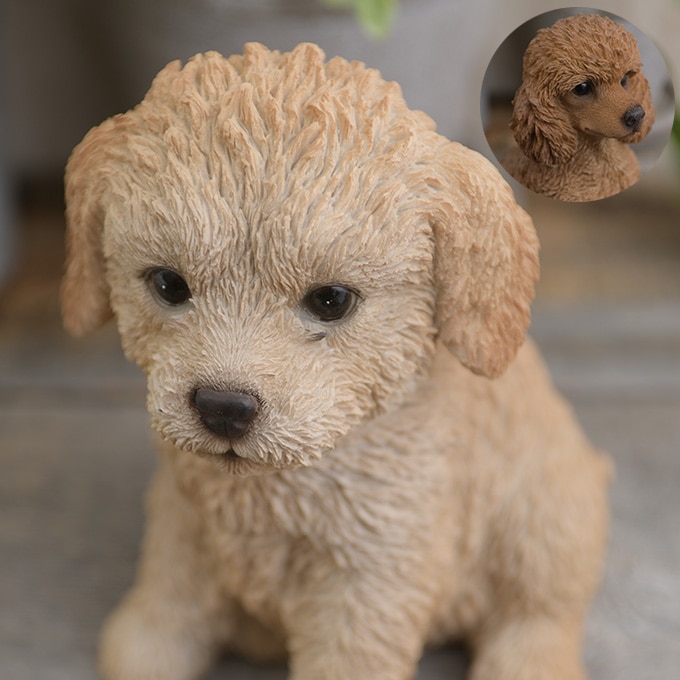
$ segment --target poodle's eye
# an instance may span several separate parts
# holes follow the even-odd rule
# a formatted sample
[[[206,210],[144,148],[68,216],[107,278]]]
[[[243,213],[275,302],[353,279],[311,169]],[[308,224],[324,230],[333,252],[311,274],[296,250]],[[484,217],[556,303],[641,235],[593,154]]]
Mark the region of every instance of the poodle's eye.
[[[583,97],[587,96],[592,93],[593,89],[593,84],[589,81],[585,81],[580,83],[573,88],[572,91],[573,94],[579,97]]]
[[[622,87],[627,88],[630,78],[634,76],[636,72],[637,71],[628,71],[622,78],[620,82],[622,86]]]
[[[182,276],[173,270],[166,268],[156,268],[149,271],[146,276],[150,288],[157,299],[166,305],[175,306],[179,306],[187,302],[192,296],[191,290]]]
[[[319,321],[327,323],[337,321],[347,317],[353,312],[359,299],[359,294],[350,288],[342,285],[332,284],[314,288],[307,292],[301,302],[302,306]]]

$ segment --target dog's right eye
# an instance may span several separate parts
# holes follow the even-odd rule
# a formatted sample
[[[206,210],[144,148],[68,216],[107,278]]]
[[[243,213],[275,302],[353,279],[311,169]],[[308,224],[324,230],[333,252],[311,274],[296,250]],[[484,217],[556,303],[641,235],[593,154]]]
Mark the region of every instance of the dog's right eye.
[[[156,268],[148,272],[147,279],[150,288],[157,299],[163,303],[172,306],[179,306],[187,302],[192,296],[191,290],[182,276],[173,270],[165,268]]]
[[[573,88],[572,91],[573,94],[579,97],[583,97],[588,95],[592,93],[593,89],[593,84],[589,81],[585,81],[580,83]]]

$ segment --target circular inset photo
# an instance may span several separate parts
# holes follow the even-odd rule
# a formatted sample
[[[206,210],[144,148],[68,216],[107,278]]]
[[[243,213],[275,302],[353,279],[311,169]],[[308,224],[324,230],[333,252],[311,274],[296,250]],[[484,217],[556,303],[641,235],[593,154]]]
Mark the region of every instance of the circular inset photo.
[[[646,170],[654,164],[667,144],[673,122],[675,103],[674,91],[667,64],[651,39],[618,16],[589,8],[566,8],[541,14],[517,28],[500,46],[489,64],[482,87],[482,120],[488,143],[503,168],[517,181],[534,192],[559,200],[573,202],[593,201],[617,194],[635,184]]]

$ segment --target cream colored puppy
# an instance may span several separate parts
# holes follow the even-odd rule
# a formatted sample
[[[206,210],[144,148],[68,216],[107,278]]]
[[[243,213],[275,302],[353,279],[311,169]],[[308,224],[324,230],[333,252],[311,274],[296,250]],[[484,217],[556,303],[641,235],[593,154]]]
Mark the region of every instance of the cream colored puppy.
[[[538,265],[534,227],[494,168],[479,155],[436,134],[431,119],[406,107],[398,88],[362,65],[337,58],[326,63],[318,47],[303,44],[287,55],[249,44],[243,55],[225,59],[213,52],[163,69],[140,106],[93,129],[74,152],[67,169],[68,260],[62,295],[66,326],[79,335],[115,316],[126,354],[148,374],[148,402],[161,460],[149,497],[147,530],[136,584],[105,627],[101,647],[101,675],[112,680],[186,680],[200,676],[223,648],[264,659],[288,653],[293,680],[404,680],[412,677],[424,646],[464,637],[475,650],[471,677],[477,680],[577,680],[584,677],[580,649],[584,617],[600,576],[606,529],[606,463],[592,451],[568,408],[553,390],[535,349],[524,341]]]

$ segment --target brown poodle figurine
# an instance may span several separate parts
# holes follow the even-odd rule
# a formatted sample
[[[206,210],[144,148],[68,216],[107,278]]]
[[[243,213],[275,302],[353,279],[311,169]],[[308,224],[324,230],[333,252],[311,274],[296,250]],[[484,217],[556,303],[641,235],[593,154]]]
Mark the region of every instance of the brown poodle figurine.
[[[581,641],[586,613],[600,578],[607,523],[608,463],[588,442],[569,408],[555,391],[535,347],[525,340],[538,264],[534,226],[494,167],[482,156],[437,134],[431,118],[407,108],[398,86],[363,65],[336,58],[326,62],[320,48],[307,44],[283,54],[252,44],[228,60],[213,52],[164,68],[139,106],[94,128],[72,154],[67,171],[68,258],[62,292],[65,324],[78,335],[115,316],[126,354],[148,377],[148,406],[160,456],[149,498],[145,540],[135,585],[105,626],[101,644],[100,669],[105,680],[195,680],[224,649],[261,659],[288,656],[291,680],[406,680],[413,676],[424,646],[464,637],[473,647],[472,680],[584,680]]]
[[[637,41],[626,28],[607,17],[589,13],[561,19],[550,27],[540,30],[528,46],[523,59],[523,82],[515,94],[511,128],[519,148],[514,148],[502,160],[503,167],[517,180],[528,188],[547,196],[566,201],[587,201],[599,199],[618,193],[635,183],[640,177],[639,163],[629,144],[641,141],[648,133],[654,120],[654,111],[649,84],[641,71],[642,66]]]

